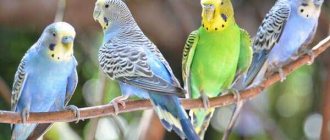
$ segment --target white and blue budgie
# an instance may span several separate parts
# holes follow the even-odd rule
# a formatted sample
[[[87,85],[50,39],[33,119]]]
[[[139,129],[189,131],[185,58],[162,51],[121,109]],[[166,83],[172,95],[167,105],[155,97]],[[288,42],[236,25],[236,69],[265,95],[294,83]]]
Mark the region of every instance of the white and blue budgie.
[[[282,67],[298,57],[302,51],[308,53],[312,58],[311,63],[314,59],[313,55],[306,47],[312,40],[315,34],[317,27],[322,4],[323,4],[324,0],[278,0],[266,16],[258,30],[253,43],[253,58],[252,63],[246,75],[243,76],[243,80],[241,79],[233,85],[233,87],[241,90],[247,87],[253,87],[259,85],[265,78],[267,73],[275,72],[279,72],[282,81],[285,80],[285,76],[283,72]],[[244,101],[239,101],[230,121],[229,126],[225,133],[225,138],[227,138],[237,118]]]
[[[245,79],[245,85],[248,86],[248,85],[255,86],[261,83],[263,80],[267,71],[278,71],[281,77],[281,81],[285,80],[285,76],[282,70],[282,66],[290,62],[297,57],[302,49],[308,49],[306,47],[312,40],[317,28],[318,24],[318,20],[323,2],[325,0],[278,0],[264,19],[260,27],[259,28],[253,44],[254,54],[252,64],[249,70]],[[314,56],[308,50],[304,50],[304,52],[308,52],[314,60]]]
[[[18,124],[12,125],[12,140],[23,140],[28,139],[28,137],[32,135],[36,138],[44,134],[51,124],[24,124],[29,117],[29,112],[47,112],[58,111],[68,109],[75,111],[76,115],[78,114],[76,106],[66,106],[74,93],[78,80],[76,69],[77,63],[75,58],[73,55],[73,49],[74,39],[76,34],[74,29],[70,24],[63,22],[56,22],[46,27],[38,40],[26,53],[20,63],[14,79],[12,95],[12,111],[21,113],[23,121],[23,124]]]
[[[191,140],[199,139],[186,113],[179,100],[178,96],[184,96],[184,91],[181,87],[178,81],[174,75],[169,65],[155,45],[146,37],[137,24],[125,3],[121,0],[97,0],[93,15],[95,20],[99,22],[103,29],[104,33],[104,41],[99,51],[99,60],[101,68],[110,78],[118,81],[122,92],[122,96],[115,98],[112,102],[118,111],[118,104],[125,106],[124,100],[132,95],[151,100],[155,110],[163,125],[168,131],[174,130],[181,138],[187,138]]]

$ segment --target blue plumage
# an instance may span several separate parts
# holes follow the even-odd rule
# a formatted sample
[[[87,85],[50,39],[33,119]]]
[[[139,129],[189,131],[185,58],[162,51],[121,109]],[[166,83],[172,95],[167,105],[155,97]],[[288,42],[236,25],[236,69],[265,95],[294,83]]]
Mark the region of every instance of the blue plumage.
[[[253,44],[254,51],[253,60],[250,68],[246,76],[244,84],[247,86],[250,85],[254,86],[260,84],[263,80],[265,76],[265,73],[272,71],[279,71],[282,81],[286,78],[285,77],[281,68],[290,62],[302,53],[302,51],[306,52],[306,47],[312,40],[317,28],[318,22],[318,18],[320,14],[321,7],[323,3],[323,0],[278,0],[276,3],[264,19],[258,31]]]
[[[73,55],[73,40],[75,36],[75,32],[72,26],[67,23],[62,22],[58,22],[47,26],[40,38],[28,51],[23,58],[16,73],[13,87],[12,104],[12,111],[21,112],[24,122],[28,117],[29,112],[44,112],[64,110],[66,105],[73,94],[77,83],[77,78],[76,67],[77,63]],[[23,140],[27,139],[38,125],[39,124],[17,124],[12,126],[12,139],[19,140]],[[42,132],[36,132],[40,135],[38,137],[44,133],[47,129],[43,129]],[[63,43],[62,38],[66,38]]]
[[[99,53],[99,60],[101,68],[110,78],[118,81],[123,95],[111,101],[118,110],[118,103],[124,104],[123,100],[127,99],[130,95],[135,95],[142,98],[150,99],[153,105],[155,110],[163,125],[168,131],[173,130],[182,138],[187,138],[192,140],[199,139],[185,111],[181,105],[178,96],[184,96],[185,92],[181,87],[178,81],[174,75],[169,65],[155,45],[146,37],[136,23],[125,3],[120,0],[98,0],[96,3],[93,16],[102,26],[104,33],[104,37],[103,44],[100,48]]]

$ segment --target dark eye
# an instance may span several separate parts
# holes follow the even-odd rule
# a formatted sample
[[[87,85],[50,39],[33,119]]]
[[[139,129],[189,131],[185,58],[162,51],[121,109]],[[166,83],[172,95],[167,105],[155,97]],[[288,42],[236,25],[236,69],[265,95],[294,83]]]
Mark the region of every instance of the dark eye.
[[[53,36],[56,37],[56,33],[52,33]]]
[[[223,3],[225,2],[221,2],[221,5],[225,4]]]
[[[109,4],[107,4],[106,3],[105,8],[108,8],[109,6]]]

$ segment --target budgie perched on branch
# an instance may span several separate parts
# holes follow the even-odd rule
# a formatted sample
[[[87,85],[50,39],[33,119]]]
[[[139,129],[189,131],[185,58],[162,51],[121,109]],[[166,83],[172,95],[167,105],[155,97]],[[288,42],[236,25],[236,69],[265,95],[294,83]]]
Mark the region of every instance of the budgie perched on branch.
[[[43,112],[58,111],[66,109],[73,110],[79,117],[79,113],[75,106],[66,106],[73,94],[77,84],[78,80],[76,69],[77,62],[73,55],[73,47],[74,39],[76,34],[74,29],[70,24],[63,22],[56,22],[46,27],[38,41],[27,51],[18,67],[14,81],[12,95],[12,111],[19,112],[21,113],[23,119],[23,123],[29,118],[29,112]],[[16,124],[12,126],[12,140],[26,140],[30,135],[36,135],[33,137],[39,137],[44,133],[51,124]],[[34,132],[36,130],[39,132]]]
[[[110,78],[118,81],[122,92],[122,96],[118,97],[111,101],[117,111],[118,111],[118,104],[125,106],[124,100],[133,95],[143,98],[150,99],[159,118],[164,127],[169,131],[173,130],[182,138],[187,138],[192,140],[199,139],[185,111],[181,105],[178,96],[184,96],[185,91],[180,86],[179,82],[175,77],[169,65],[155,45],[145,36],[135,21],[125,3],[121,0],[97,0],[93,15],[95,20],[99,22],[103,29],[104,33],[104,41],[99,50],[99,60],[101,68]]]
[[[246,72],[252,60],[252,51],[250,38],[247,32],[240,28],[235,22],[234,15],[234,11],[230,0],[201,0],[202,10],[202,26],[197,30],[191,33],[188,38],[184,49],[182,66],[183,78],[185,82],[185,87],[188,91],[191,98],[195,99],[198,98],[202,98],[205,108],[206,109],[192,109],[190,112],[193,124],[197,133],[203,138],[214,111],[214,108],[209,108],[208,98],[213,97],[220,96],[220,93],[231,88],[234,78],[240,76]]]
[[[253,43],[254,54],[253,55],[253,60],[244,82],[245,86],[255,86],[261,83],[263,80],[267,71],[279,71],[282,81],[286,78],[282,70],[283,65],[287,64],[300,55],[302,51],[307,52],[312,58],[312,62],[314,58],[313,54],[307,50],[306,46],[311,43],[316,31],[319,17],[323,0],[278,0],[266,16],[258,30],[257,34]]]
[[[315,59],[312,53],[306,46],[311,43],[317,28],[321,7],[323,3],[323,0],[278,0],[268,13],[262,22],[261,26],[259,28],[253,44],[253,48],[254,52],[251,66],[244,78],[240,83],[235,83],[234,87],[238,87],[243,88],[257,86],[263,81],[267,73],[278,71],[281,77],[282,82],[285,78],[282,67],[295,59],[304,52],[310,54],[312,59],[311,62]],[[235,109],[233,116],[236,116],[230,121],[235,122],[242,106],[243,106],[243,102],[239,102],[240,106]]]

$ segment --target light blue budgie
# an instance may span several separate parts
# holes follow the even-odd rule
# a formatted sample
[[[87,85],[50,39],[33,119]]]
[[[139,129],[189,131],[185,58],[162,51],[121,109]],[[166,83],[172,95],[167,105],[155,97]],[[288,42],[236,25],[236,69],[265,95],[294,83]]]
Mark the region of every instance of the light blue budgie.
[[[319,15],[320,15],[321,7],[324,1],[325,0],[278,0],[268,14],[267,14],[258,30],[257,34],[253,43],[254,53],[252,64],[249,70],[245,79],[245,85],[255,86],[261,83],[263,80],[267,71],[278,71],[281,77],[281,81],[285,80],[285,76],[282,70],[282,66],[288,63],[292,60],[297,58],[301,51],[308,52],[308,54],[312,56],[312,62],[314,58],[313,54],[305,48],[312,40],[317,28]]]
[[[168,131],[174,130],[181,138],[195,139],[199,139],[184,109],[181,105],[178,96],[184,96],[184,91],[175,77],[169,65],[155,45],[146,37],[138,26],[125,3],[120,0],[98,0],[96,3],[93,15],[95,20],[99,22],[103,29],[104,33],[104,41],[99,51],[99,60],[101,68],[110,78],[118,81],[122,92],[122,96],[115,98],[112,102],[118,111],[118,104],[125,106],[124,100],[133,95],[143,98],[150,99],[153,105],[155,110],[163,125]]]
[[[314,57],[310,50],[306,47],[312,40],[316,31],[322,4],[324,0],[278,0],[266,16],[258,30],[258,31],[253,43],[253,47],[254,51],[252,63],[247,73],[241,81],[241,79],[233,85],[234,88],[241,90],[247,87],[253,87],[259,85],[264,79],[267,73],[279,72],[282,81],[285,80],[285,76],[283,72],[282,67],[298,57],[303,52],[308,53],[312,58],[311,62],[313,63]],[[229,127],[225,134],[225,138],[227,137],[237,118],[244,101],[239,101],[231,119]]]
[[[12,111],[20,112],[23,120],[23,124],[18,124],[12,125],[12,140],[24,140],[33,135],[34,139],[42,135],[49,128],[51,124],[24,124],[29,117],[29,112],[49,112],[67,109],[73,110],[76,115],[80,114],[75,106],[66,106],[73,94],[77,84],[78,80],[76,69],[77,63],[73,55],[73,46],[75,35],[76,34],[74,29],[70,24],[63,22],[56,22],[46,27],[38,41],[27,51],[18,67],[13,84],[12,99]]]

